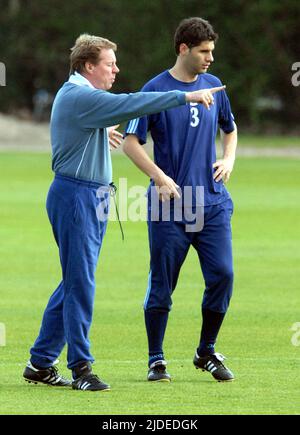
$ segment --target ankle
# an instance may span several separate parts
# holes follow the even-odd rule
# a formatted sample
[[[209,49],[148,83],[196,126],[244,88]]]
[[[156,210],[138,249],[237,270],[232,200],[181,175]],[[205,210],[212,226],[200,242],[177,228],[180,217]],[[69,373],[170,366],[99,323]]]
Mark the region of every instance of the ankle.
[[[79,364],[75,367],[72,370],[72,376],[74,380],[80,378],[81,376],[85,376],[90,374],[92,373],[92,369],[91,362],[87,361],[86,361]]]
[[[157,353],[159,354],[149,355],[148,365],[149,367],[155,363],[155,362],[160,361],[165,361],[164,356],[164,354],[162,353]]]
[[[203,357],[214,354],[215,352],[214,344],[210,344],[204,343],[203,344],[199,344],[201,345],[197,348],[197,353],[199,357]]]

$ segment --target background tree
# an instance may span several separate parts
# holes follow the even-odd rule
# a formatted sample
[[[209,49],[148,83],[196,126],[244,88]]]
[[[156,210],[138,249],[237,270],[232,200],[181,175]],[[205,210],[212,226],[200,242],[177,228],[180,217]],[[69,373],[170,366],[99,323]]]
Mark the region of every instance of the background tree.
[[[23,108],[33,109],[33,96],[38,88],[43,88],[54,94],[61,84],[68,76],[69,67],[68,62],[69,49],[79,34],[85,32],[104,36],[118,43],[118,63],[121,70],[113,92],[137,91],[147,79],[173,64],[175,57],[172,40],[175,29],[181,19],[191,16],[200,16],[209,20],[220,35],[215,52],[216,63],[211,67],[210,72],[219,76],[227,86],[239,125],[245,129],[257,131],[278,130],[287,131],[298,126],[300,119],[300,88],[291,85],[292,64],[300,60],[299,42],[300,38],[300,2],[296,0],[279,1],[263,0],[249,2],[245,0],[216,1],[204,0],[67,0],[38,1],[30,0],[1,0],[0,31],[0,60],[6,64],[7,74],[7,86],[0,88],[0,111],[11,112]]]

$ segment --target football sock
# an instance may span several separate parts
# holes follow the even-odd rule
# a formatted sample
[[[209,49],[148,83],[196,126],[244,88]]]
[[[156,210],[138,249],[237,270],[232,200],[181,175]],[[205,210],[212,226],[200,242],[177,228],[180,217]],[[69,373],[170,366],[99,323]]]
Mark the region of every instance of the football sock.
[[[144,312],[145,316],[145,322],[148,339],[149,357],[149,365],[158,360],[164,359],[163,351],[162,348],[164,336],[167,324],[168,316],[169,312],[167,311],[150,310],[150,311],[147,310]]]
[[[215,351],[214,347],[216,342],[217,336],[221,326],[226,313],[215,312],[208,309],[202,308],[202,320],[203,318],[200,340],[199,347],[197,348],[197,352],[200,357],[206,356],[214,353]]]

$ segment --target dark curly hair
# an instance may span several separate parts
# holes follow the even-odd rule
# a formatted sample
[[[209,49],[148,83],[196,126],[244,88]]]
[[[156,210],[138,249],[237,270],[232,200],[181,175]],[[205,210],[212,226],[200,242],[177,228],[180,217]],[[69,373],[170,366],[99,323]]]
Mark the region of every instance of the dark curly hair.
[[[214,32],[213,28],[209,22],[199,17],[190,17],[182,20],[178,26],[175,32],[174,39],[174,43],[175,51],[178,56],[180,44],[184,43],[190,48],[200,45],[204,41],[212,41],[216,42],[218,38],[218,34]]]

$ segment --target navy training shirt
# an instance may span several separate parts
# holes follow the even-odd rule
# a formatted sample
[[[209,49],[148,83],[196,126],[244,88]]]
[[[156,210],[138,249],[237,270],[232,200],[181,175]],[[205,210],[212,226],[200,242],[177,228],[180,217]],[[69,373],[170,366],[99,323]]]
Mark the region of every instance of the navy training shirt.
[[[147,139],[147,132],[150,131],[154,144],[154,162],[181,187],[183,195],[185,186],[191,186],[193,194],[193,205],[203,203],[198,197],[196,202],[197,186],[203,186],[204,190],[204,205],[213,205],[221,203],[230,197],[222,181],[215,182],[213,178],[213,164],[216,160],[216,147],[215,140],[219,127],[226,133],[232,132],[235,128],[229,100],[225,91],[220,91],[214,94],[214,105],[208,110],[202,104],[188,103],[183,106],[170,109],[157,114],[143,117],[132,120],[127,124],[125,134],[135,134],[141,145],[145,144]],[[182,82],[174,78],[168,71],[164,71],[144,85],[142,92],[178,90],[187,92],[221,86],[221,81],[216,77],[208,73],[200,74],[195,82]]]

